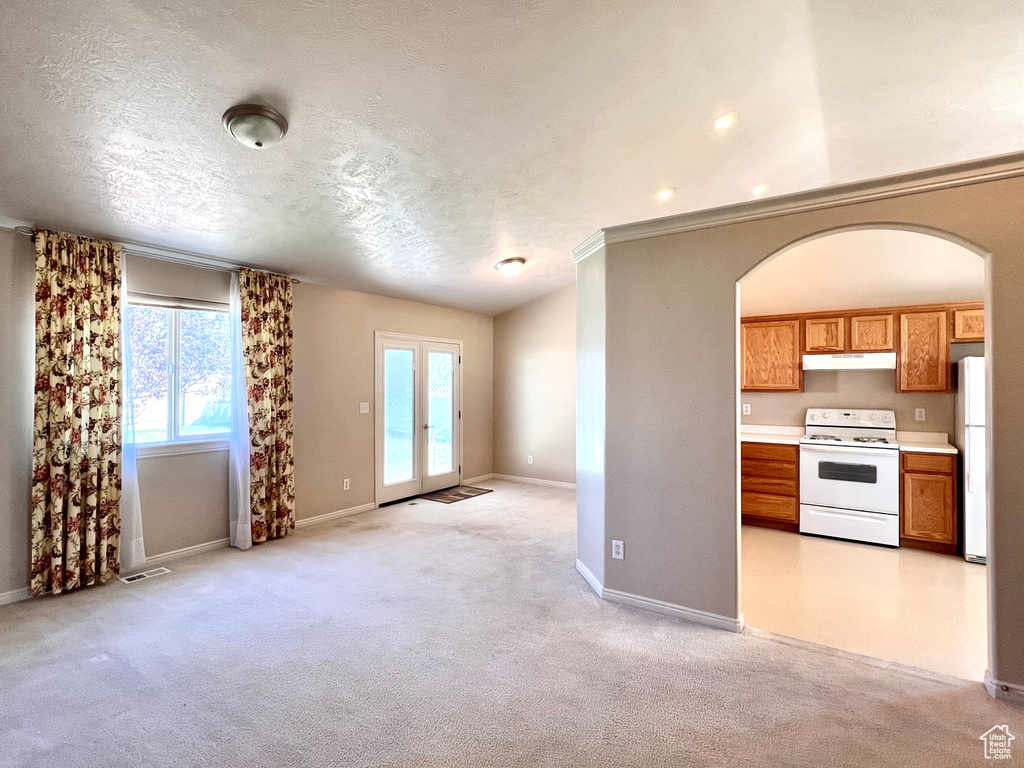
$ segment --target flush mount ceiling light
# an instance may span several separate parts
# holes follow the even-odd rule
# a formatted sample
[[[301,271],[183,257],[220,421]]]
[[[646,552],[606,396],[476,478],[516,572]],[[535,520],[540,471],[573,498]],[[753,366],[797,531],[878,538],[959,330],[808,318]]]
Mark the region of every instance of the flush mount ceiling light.
[[[499,262],[494,266],[500,273],[506,276],[511,277],[517,276],[523,269],[525,265],[525,259],[518,257],[514,257]]]
[[[730,112],[721,115],[715,118],[713,125],[720,132],[725,132],[735,124],[738,118],[737,112]]]
[[[226,130],[239,142],[253,149],[265,149],[273,146],[281,141],[288,129],[287,121],[279,112],[267,106],[254,104],[244,104],[231,107],[223,115],[222,122]]]
[[[768,188],[766,184],[760,184],[755,186],[751,191],[754,196],[759,196],[764,195]]]
[[[661,190],[655,196],[657,200],[666,200],[672,197],[677,189],[669,187]]]

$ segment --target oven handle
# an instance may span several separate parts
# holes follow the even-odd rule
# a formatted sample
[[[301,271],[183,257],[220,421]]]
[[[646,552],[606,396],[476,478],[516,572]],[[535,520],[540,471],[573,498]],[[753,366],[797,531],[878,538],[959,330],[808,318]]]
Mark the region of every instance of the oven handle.
[[[881,457],[889,455],[898,458],[899,449],[873,448],[865,448],[845,446],[809,445],[801,444],[799,447],[801,451],[805,450],[817,453],[838,453],[862,455],[871,455]]]

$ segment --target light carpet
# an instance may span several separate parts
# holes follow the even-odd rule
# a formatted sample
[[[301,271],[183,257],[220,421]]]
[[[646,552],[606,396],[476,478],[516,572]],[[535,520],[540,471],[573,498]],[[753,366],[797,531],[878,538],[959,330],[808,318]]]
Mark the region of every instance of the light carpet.
[[[644,766],[733,765],[960,766],[985,764],[979,735],[998,723],[1024,738],[1024,713],[987,696],[981,685],[897,668],[888,669],[752,633],[738,635],[599,600],[575,571],[574,498],[571,491],[495,481],[496,492],[453,505],[403,504],[302,530],[246,552],[226,549],[171,563],[174,573],[130,586],[116,584],[0,608],[0,764],[7,766],[287,766]]]

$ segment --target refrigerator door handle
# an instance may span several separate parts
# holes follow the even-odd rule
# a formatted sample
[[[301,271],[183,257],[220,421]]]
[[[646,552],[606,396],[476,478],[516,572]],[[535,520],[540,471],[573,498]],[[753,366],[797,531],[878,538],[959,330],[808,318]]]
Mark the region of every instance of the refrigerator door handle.
[[[971,461],[972,455],[970,445],[971,441],[970,437],[971,429],[964,429],[964,468],[966,475],[966,486],[968,492],[973,493],[975,489],[974,484],[974,477],[971,471]]]

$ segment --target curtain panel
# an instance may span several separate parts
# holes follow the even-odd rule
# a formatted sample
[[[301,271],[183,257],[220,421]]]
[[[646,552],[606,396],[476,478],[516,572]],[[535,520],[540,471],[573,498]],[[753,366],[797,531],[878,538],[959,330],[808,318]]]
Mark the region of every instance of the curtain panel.
[[[284,536],[294,527],[294,478],[292,394],[292,330],[291,325],[292,285],[289,277],[241,268],[239,272],[242,340],[249,423],[251,528],[253,543]]]
[[[121,492],[121,247],[113,243],[39,230],[34,236],[36,255],[36,339],[33,474],[31,505],[31,594],[56,593],[106,581],[119,573],[120,500]]]

